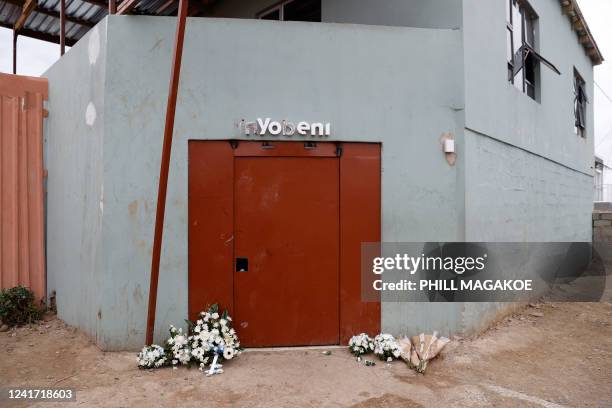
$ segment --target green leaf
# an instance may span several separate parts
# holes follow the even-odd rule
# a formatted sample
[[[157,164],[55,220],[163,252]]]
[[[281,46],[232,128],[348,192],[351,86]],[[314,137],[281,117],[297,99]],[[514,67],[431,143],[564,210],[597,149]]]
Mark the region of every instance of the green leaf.
[[[191,332],[193,328],[196,325],[195,322],[192,321],[188,319],[184,319],[185,323],[187,324],[188,332]]]

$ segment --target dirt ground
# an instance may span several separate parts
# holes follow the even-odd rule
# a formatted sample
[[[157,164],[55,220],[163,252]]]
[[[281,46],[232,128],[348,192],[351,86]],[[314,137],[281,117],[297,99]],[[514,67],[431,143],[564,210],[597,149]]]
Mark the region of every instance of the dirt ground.
[[[164,369],[150,371],[138,370],[134,353],[100,352],[83,334],[55,319],[0,334],[0,386],[73,387],[77,389],[77,403],[38,403],[43,407],[61,406],[108,407],[213,407],[237,406],[254,407],[433,407],[442,406],[465,407],[612,407],[612,303],[548,303],[533,305],[504,320],[477,338],[454,340],[441,356],[431,364],[426,376],[418,375],[398,360],[390,364],[379,362],[373,368],[360,364],[343,348],[333,348],[331,356],[324,355],[321,349],[264,350],[248,351],[226,365],[224,374],[208,378],[196,369]]]

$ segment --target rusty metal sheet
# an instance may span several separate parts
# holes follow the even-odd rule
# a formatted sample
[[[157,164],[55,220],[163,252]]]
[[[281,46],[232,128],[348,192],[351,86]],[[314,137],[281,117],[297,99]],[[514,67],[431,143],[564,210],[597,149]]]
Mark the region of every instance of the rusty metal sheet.
[[[233,251],[233,151],[228,141],[190,141],[188,147],[188,283],[189,287],[188,298],[189,319],[196,319],[199,312],[214,303],[218,303],[220,307],[233,313],[233,277],[232,273]]]
[[[39,299],[44,299],[46,287],[44,241],[43,196],[43,162],[42,139],[43,102],[47,97],[48,87],[46,79],[0,74],[0,288],[7,288],[20,285],[29,286]]]
[[[343,150],[340,165],[340,218],[345,221],[341,222],[340,243],[341,251],[340,290],[340,338],[341,344],[347,344],[352,335],[363,332],[374,334],[380,332],[381,309],[380,302],[363,302],[361,290],[361,243],[366,242],[379,242],[381,238],[381,145],[373,143],[342,143]]]

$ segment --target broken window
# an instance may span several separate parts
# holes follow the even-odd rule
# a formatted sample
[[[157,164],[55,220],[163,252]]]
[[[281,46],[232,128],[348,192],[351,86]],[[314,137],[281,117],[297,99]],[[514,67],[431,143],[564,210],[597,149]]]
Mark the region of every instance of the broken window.
[[[321,22],[321,0],[284,0],[268,8],[257,14],[258,18],[267,20],[292,21]]]
[[[575,133],[583,137],[586,137],[586,105],[588,102],[585,86],[585,82],[578,72],[574,69],[574,109]]]
[[[524,0],[507,0],[506,21],[507,60],[508,80],[518,89],[525,93],[532,98],[536,100],[536,93],[538,78],[539,66],[543,64],[558,74],[561,74],[554,65],[544,58],[535,50],[537,46],[536,41],[536,28],[537,16],[531,7]]]

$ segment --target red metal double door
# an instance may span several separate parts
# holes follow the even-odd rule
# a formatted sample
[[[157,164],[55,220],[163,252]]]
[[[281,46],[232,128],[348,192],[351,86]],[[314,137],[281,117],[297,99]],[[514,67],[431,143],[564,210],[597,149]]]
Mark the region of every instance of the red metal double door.
[[[347,326],[379,326],[380,305],[360,302],[359,246],[362,241],[376,240],[379,228],[380,154],[378,145],[283,142],[268,143],[256,142],[194,142],[189,147],[189,308],[192,317],[207,304],[219,302],[233,314],[235,326],[244,346],[328,345],[343,342],[348,334]],[[361,210],[350,204],[343,207],[343,195],[347,200],[352,193],[342,188],[343,157],[347,148],[359,161],[371,156],[368,172],[374,183],[365,189],[376,192],[370,199],[379,201],[372,206],[365,205]],[[343,212],[347,223],[364,215],[373,225],[365,228],[360,237],[347,237],[351,227],[343,227]],[[344,257],[354,258],[352,271],[342,270]],[[363,321],[355,321],[355,311]]]

